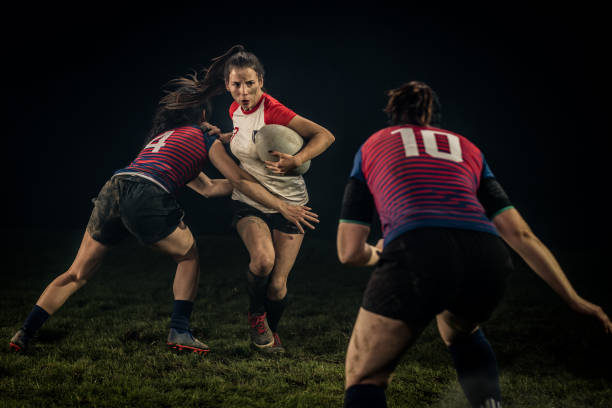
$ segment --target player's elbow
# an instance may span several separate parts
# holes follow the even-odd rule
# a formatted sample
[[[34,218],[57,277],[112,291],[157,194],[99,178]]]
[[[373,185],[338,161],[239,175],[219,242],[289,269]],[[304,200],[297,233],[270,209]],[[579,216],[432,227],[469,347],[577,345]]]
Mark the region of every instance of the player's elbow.
[[[494,225],[502,238],[513,248],[521,247],[532,244],[537,241],[537,238],[527,223],[514,208],[500,213],[492,219]]]
[[[530,244],[537,241],[537,239],[533,233],[529,228],[524,228],[517,230],[512,233],[512,237],[511,239],[515,242],[522,244]]]
[[[336,244],[338,257],[339,261],[343,264],[354,266],[364,265],[367,261],[370,254],[366,240],[370,230],[369,225],[365,225],[349,222],[339,222]]]
[[[327,148],[331,146],[335,141],[335,136],[328,130],[324,128],[323,128],[321,132],[320,133],[325,144],[325,148]]]
[[[202,183],[196,180],[195,180],[188,183],[187,186],[193,190],[193,191],[202,196],[206,198],[209,198],[209,192],[206,186]]]
[[[331,132],[327,131],[327,138],[329,145],[333,144],[335,141],[335,137]]]
[[[357,248],[342,246],[338,246],[337,252],[340,263],[351,266],[356,266],[361,264],[362,257],[360,253]]]
[[[349,255],[343,252],[339,251],[338,252],[338,258],[341,264],[348,265],[350,261],[350,259]]]
[[[513,248],[517,248],[528,245],[532,243],[536,240],[536,237],[528,226],[521,226],[512,228],[498,229],[503,239]]]
[[[199,194],[206,198],[210,198],[211,196],[211,191],[210,186],[202,186],[197,190]]]
[[[218,180],[216,186],[215,196],[226,196],[231,194],[233,190],[233,187],[231,183],[227,180]]]

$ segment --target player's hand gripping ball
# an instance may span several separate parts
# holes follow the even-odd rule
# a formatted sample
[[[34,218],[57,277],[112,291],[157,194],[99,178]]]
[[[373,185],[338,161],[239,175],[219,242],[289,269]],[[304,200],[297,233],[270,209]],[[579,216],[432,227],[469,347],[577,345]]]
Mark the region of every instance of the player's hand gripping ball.
[[[285,126],[273,124],[262,126],[255,135],[255,143],[257,153],[261,161],[278,161],[279,157],[269,153],[273,151],[294,155],[301,149],[304,144],[303,138],[295,131]],[[310,159],[301,165],[287,172],[286,175],[293,176],[304,174],[310,168]]]

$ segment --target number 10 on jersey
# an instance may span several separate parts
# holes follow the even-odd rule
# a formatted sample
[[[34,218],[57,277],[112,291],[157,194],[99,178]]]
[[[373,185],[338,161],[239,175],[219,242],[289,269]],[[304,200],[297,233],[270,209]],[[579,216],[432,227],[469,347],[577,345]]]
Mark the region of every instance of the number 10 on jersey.
[[[425,129],[421,129],[421,134],[425,151],[429,155],[436,158],[448,160],[456,162],[463,162],[461,145],[459,138],[455,135],[442,132],[429,130]],[[412,128],[401,128],[390,132],[394,134],[400,133],[406,157],[420,156],[420,154],[415,133]],[[436,139],[436,135],[446,137],[448,142],[449,152],[440,151]]]

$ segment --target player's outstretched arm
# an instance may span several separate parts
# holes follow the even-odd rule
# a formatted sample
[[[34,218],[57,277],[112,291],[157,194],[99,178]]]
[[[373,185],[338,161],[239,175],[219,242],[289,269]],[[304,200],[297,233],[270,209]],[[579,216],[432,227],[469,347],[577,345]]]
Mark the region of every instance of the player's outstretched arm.
[[[198,176],[187,184],[187,186],[206,198],[226,196],[232,193],[233,188],[228,179],[210,179],[205,173],[201,172]]]
[[[291,155],[279,152],[272,152],[272,154],[279,157],[279,161],[265,161],[266,167],[274,173],[284,174],[323,153],[336,140],[331,132],[322,126],[296,114],[286,126],[297,132],[300,136],[306,140],[304,147],[295,155]]]
[[[209,152],[209,156],[213,164],[229,181],[234,189],[236,188],[254,200],[267,207],[278,211],[288,220],[294,223],[303,234],[304,231],[302,225],[312,229],[316,228],[310,223],[319,223],[318,215],[312,212],[310,207],[290,205],[271,193],[266,189],[249,174],[237,166],[235,162],[229,157],[220,141],[216,140],[213,144]]]
[[[577,312],[597,318],[602,324],[606,333],[612,334],[612,323],[602,308],[580,297],[574,289],[554,256],[546,246],[537,238],[528,225],[516,209],[512,208],[497,215],[492,220],[503,239],[512,247],[531,268],[538,275],[573,309]]]

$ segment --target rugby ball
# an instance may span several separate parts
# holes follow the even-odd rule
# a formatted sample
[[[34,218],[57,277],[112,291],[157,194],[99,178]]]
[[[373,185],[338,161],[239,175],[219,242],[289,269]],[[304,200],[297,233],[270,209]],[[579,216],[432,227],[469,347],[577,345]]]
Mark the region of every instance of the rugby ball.
[[[257,153],[261,161],[278,161],[278,156],[272,155],[270,151],[276,151],[288,154],[293,155],[300,151],[304,144],[303,138],[295,131],[285,126],[273,124],[265,125],[256,132],[254,136],[254,140]],[[310,168],[310,159],[300,166],[293,169],[285,174],[291,176],[304,174]]]

